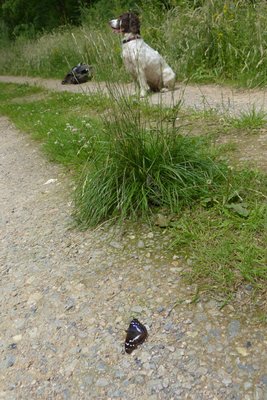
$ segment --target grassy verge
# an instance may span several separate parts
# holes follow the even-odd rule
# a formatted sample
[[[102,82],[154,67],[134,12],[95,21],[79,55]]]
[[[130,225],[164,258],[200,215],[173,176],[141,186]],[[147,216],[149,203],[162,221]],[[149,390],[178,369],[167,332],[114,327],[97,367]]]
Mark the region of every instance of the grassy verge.
[[[173,217],[169,230],[173,238],[172,245],[178,253],[190,259],[191,269],[186,278],[198,284],[201,291],[213,291],[226,297],[234,293],[240,286],[245,285],[254,293],[264,294],[267,279],[266,258],[266,175],[246,169],[237,171],[227,168],[215,158],[223,152],[211,146],[210,138],[225,135],[242,128],[215,116],[173,110],[150,106],[145,103],[138,103],[134,100],[118,100],[94,94],[90,96],[65,93],[49,93],[33,87],[0,84],[0,112],[10,117],[20,129],[29,133],[40,142],[51,160],[62,163],[78,173],[76,200],[76,218],[85,226],[95,224],[107,218],[148,216],[158,210]],[[262,123],[258,125],[258,119],[253,118],[253,135],[262,128]]]
[[[184,211],[174,223],[173,236],[173,247],[189,259],[192,266],[190,271],[186,276],[190,282],[198,282],[200,291],[212,290],[225,296],[230,296],[246,283],[248,290],[266,292],[267,266],[266,262],[267,256],[266,250],[267,232],[267,208],[266,204],[267,194],[267,188],[266,177],[251,171],[243,170],[233,176],[229,192],[224,191],[224,197],[202,199],[202,205]]]

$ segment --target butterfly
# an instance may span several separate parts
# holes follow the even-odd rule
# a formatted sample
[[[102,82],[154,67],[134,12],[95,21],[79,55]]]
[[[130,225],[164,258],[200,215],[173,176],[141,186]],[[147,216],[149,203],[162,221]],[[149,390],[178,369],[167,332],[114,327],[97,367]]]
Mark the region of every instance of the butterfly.
[[[126,331],[127,333],[125,343],[125,349],[126,353],[130,354],[132,351],[136,349],[138,345],[142,344],[146,339],[148,335],[146,327],[136,319],[133,319],[130,323],[128,330]]]

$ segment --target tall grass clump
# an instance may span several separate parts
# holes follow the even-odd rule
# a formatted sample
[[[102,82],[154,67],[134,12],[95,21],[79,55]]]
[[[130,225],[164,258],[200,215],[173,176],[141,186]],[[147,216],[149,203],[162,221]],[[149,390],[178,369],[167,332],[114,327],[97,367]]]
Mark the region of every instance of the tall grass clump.
[[[125,101],[118,101],[119,107],[113,106],[112,113],[109,118],[105,118],[103,131],[99,138],[97,150],[88,161],[76,194],[77,219],[83,226],[95,225],[107,219],[133,217],[149,215],[155,208],[164,208],[170,212],[176,212],[184,206],[188,206],[211,193],[225,178],[223,166],[215,163],[203,149],[195,138],[183,137],[176,128],[171,126],[167,127],[162,124],[156,127],[146,126],[141,119],[139,110]]]
[[[267,18],[267,5],[266,1],[249,2],[245,0],[236,1],[224,0],[214,0],[212,1],[202,1],[199,7],[194,8],[182,5],[172,10],[167,16],[164,22],[164,34],[166,53],[170,55],[170,61],[174,64],[180,79],[190,79],[196,81],[234,81],[243,86],[254,86],[267,84],[267,34],[266,30]]]

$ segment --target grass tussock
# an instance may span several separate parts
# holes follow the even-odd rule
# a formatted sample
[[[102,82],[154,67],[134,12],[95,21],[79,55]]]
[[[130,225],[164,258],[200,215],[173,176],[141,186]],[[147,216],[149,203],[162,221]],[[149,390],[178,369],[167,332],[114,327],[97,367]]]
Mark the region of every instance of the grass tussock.
[[[164,207],[170,212],[176,212],[184,206],[188,205],[206,195],[215,188],[219,180],[223,180],[223,169],[215,163],[206,155],[202,151],[195,140],[183,137],[176,132],[165,133],[159,130],[143,129],[139,126],[127,124],[119,126],[115,123],[107,123],[105,127],[105,136],[99,147],[98,153],[89,160],[83,178],[83,182],[77,193],[78,217],[82,223],[93,225],[97,224],[106,219],[115,217],[120,218],[142,216],[149,214],[156,207]]]

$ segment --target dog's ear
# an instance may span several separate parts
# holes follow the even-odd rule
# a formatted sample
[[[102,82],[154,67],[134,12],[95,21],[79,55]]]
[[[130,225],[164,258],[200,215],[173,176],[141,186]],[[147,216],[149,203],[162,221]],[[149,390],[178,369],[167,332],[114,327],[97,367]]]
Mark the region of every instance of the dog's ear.
[[[138,15],[134,13],[130,12],[129,15],[129,24],[130,32],[132,32],[134,34],[140,34],[140,21]]]
[[[119,19],[120,21],[120,27],[122,31],[122,32],[127,33],[140,34],[140,21],[138,17],[135,13],[129,12],[122,14]]]

